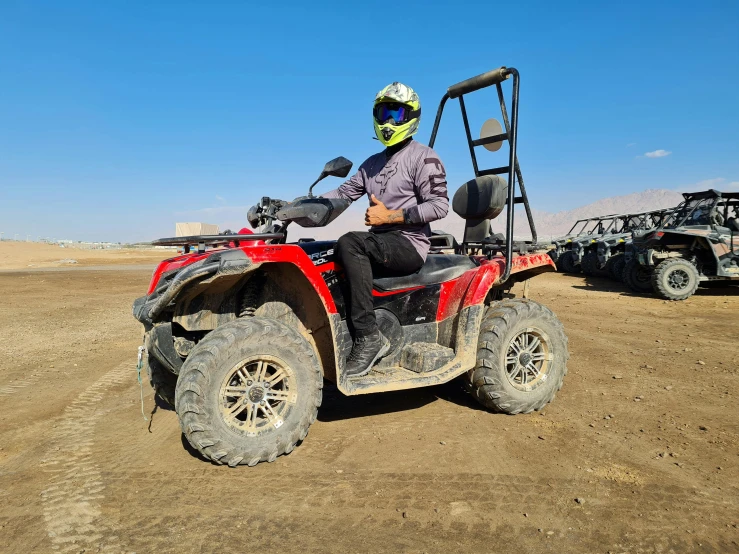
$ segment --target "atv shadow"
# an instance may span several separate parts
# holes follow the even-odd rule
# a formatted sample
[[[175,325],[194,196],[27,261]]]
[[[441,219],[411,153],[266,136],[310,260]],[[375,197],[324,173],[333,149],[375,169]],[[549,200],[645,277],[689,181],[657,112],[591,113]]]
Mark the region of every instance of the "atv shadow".
[[[437,401],[442,400],[472,409],[479,410],[485,410],[463,388],[460,379],[454,379],[450,382],[429,387],[364,395],[344,396],[334,384],[325,380],[323,392],[323,402],[318,414],[317,419],[322,422],[330,422],[414,410]]]
[[[356,396],[344,396],[333,383],[324,380],[323,399],[322,405],[319,410],[317,419],[322,422],[331,422],[418,409],[424,406],[440,400],[456,404],[465,408],[482,411],[486,411],[463,387],[461,379],[457,378],[447,383],[424,388]],[[205,457],[189,443],[184,433],[180,433],[181,445],[192,457],[215,466],[222,465]],[[156,406],[151,415],[157,411]],[[303,443],[299,440],[297,446]]]
[[[608,277],[602,277],[590,276],[583,274],[565,274],[569,277],[585,283],[583,284],[573,284],[571,288],[582,290],[609,292],[616,293],[625,296],[640,298],[656,298],[652,292],[648,292],[642,293],[633,291],[623,283],[612,279]]]

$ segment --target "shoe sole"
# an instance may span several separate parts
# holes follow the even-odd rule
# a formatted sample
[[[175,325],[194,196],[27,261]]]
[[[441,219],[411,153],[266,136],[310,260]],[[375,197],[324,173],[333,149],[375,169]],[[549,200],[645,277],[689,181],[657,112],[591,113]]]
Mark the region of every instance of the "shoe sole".
[[[383,336],[384,342],[383,346],[365,371],[351,376],[350,378],[352,379],[365,376],[370,372],[379,359],[387,354],[391,346],[389,341]]]

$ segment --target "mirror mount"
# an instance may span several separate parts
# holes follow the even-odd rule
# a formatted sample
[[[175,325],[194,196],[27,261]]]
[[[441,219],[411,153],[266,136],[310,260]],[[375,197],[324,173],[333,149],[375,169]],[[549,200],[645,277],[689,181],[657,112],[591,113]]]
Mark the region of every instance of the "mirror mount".
[[[347,176],[353,165],[351,161],[341,156],[326,163],[323,170],[316,181],[309,187],[308,198],[314,198],[312,191],[316,184],[326,177],[329,176],[333,176],[342,178]]]

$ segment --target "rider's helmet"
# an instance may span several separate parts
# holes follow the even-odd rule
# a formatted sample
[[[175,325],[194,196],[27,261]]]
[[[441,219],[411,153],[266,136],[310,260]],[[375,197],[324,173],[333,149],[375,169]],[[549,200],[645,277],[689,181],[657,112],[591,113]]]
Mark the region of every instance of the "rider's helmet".
[[[394,82],[377,93],[373,106],[374,126],[377,138],[386,146],[392,146],[417,133],[421,112],[421,107],[419,97],[413,89],[399,82]]]

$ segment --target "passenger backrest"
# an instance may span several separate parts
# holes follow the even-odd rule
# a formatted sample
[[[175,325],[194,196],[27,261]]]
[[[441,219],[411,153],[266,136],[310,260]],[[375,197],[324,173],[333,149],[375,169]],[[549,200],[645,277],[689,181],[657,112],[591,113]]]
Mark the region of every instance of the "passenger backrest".
[[[507,197],[507,182],[498,175],[488,175],[475,178],[462,185],[456,192],[453,198],[452,207],[455,213],[466,220],[463,243],[474,243],[481,242],[491,235],[491,228],[490,221],[498,216],[505,208]]]

